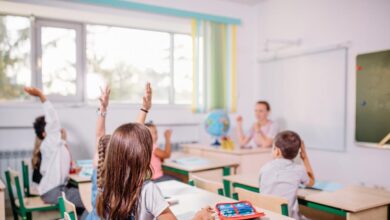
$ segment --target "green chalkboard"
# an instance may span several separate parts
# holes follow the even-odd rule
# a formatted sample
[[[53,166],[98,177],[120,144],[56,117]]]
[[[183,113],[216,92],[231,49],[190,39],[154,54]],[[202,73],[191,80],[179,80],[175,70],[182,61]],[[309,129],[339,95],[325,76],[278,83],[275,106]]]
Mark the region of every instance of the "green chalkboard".
[[[357,56],[356,79],[356,128],[355,137],[357,142],[366,142],[379,143],[390,131],[390,50],[385,51],[363,54]]]

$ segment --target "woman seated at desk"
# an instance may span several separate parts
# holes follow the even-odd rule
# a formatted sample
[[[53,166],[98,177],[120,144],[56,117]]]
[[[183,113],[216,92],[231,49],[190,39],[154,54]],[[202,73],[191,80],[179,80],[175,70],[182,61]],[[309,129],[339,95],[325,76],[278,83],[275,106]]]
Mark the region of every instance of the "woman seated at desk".
[[[243,120],[242,116],[237,116],[237,134],[239,141],[240,147],[254,147],[252,146],[269,148],[272,147],[272,143],[273,139],[278,132],[278,127],[276,123],[268,119],[270,111],[270,106],[268,102],[264,101],[258,101],[255,106],[255,116],[257,121],[252,125],[249,134],[247,135],[244,133],[242,123],[243,125]]]

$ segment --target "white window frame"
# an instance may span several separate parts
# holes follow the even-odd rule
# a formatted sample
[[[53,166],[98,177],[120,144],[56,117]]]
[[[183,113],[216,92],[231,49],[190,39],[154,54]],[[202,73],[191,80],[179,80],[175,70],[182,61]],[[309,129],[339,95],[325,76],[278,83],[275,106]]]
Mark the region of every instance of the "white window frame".
[[[35,72],[35,83],[38,88],[43,88],[42,79],[42,61],[41,28],[44,27],[51,27],[60,28],[71,29],[75,30],[76,34],[76,39],[75,43],[76,51],[76,94],[68,96],[54,95],[48,95],[49,99],[58,102],[82,102],[84,95],[84,65],[84,41],[84,29],[83,24],[65,21],[60,21],[45,19],[41,19],[39,18],[35,20],[34,28],[35,32]]]
[[[86,85],[86,36],[86,25],[99,25],[117,27],[139,30],[144,30],[168,33],[170,38],[170,78],[171,86],[167,104],[156,104],[156,106],[167,107],[187,107],[191,104],[175,104],[175,95],[176,91],[174,83],[175,76],[174,67],[174,55],[175,51],[174,44],[174,39],[176,34],[191,35],[187,33],[167,31],[144,28],[126,26],[84,22],[76,22],[64,20],[59,20],[48,18],[20,15],[16,15],[9,13],[1,13],[2,16],[15,16],[29,18],[31,31],[30,38],[30,54],[31,85],[43,89],[41,61],[42,56],[41,45],[41,27],[52,27],[74,29],[76,33],[76,95],[65,96],[57,95],[48,95],[48,98],[52,101],[56,103],[85,104],[87,105],[95,103],[87,98]],[[136,104],[133,102],[120,102],[116,103],[113,99],[113,106],[132,105]],[[9,105],[7,104],[17,103],[11,100],[1,104]],[[34,103],[37,101],[26,101],[30,103]]]

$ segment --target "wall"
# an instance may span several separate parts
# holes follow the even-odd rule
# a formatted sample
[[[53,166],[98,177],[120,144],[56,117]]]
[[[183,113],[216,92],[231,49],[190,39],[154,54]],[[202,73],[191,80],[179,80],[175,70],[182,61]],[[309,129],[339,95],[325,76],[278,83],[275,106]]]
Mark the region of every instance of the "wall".
[[[347,132],[346,151],[340,153],[321,151],[309,150],[309,154],[316,176],[320,179],[372,186],[385,187],[390,190],[390,177],[387,170],[390,166],[390,150],[365,148],[358,145],[354,142],[355,119],[355,69],[356,63],[355,59],[358,54],[374,51],[390,49],[390,31],[389,27],[390,15],[390,0],[320,0],[316,1],[304,0],[293,0],[289,1],[277,0],[266,0],[257,5],[258,19],[258,46],[257,55],[261,57],[263,53],[263,46],[266,39],[302,39],[301,46],[286,50],[291,52],[298,48],[315,48],[350,41],[348,66],[347,101]]]
[[[255,23],[256,13],[254,8],[249,6],[213,0],[207,1],[197,1],[185,0],[181,1],[170,0],[140,1],[152,4],[226,16],[230,16],[242,19],[242,24],[238,29],[237,57],[238,87],[238,111],[245,116],[250,116],[252,109],[245,106],[252,101],[252,85],[247,83],[246,79],[253,75],[256,67],[255,57],[256,29]],[[139,12],[132,12],[115,9],[75,4],[67,2],[60,2],[40,0],[17,0],[11,8],[9,2],[0,2],[0,11],[5,12],[11,10],[25,14],[34,9],[36,15],[42,14],[53,19],[57,14],[60,19],[67,20],[75,20],[91,21],[94,17],[98,21],[109,20],[115,24],[128,24],[118,20],[118,16],[122,16],[124,21],[133,20],[134,16],[138,19],[154,19],[147,25],[156,25],[155,21],[161,18],[161,26],[156,26],[164,29],[176,25],[173,18],[152,15]],[[97,104],[86,104],[74,105],[56,104],[63,126],[68,130],[69,144],[75,159],[90,158],[94,151],[94,141],[96,114]],[[28,135],[28,129],[17,129],[21,126],[31,126],[34,118],[42,113],[41,106],[37,104],[29,104],[23,103],[10,105],[0,102],[0,150],[21,149],[32,149],[34,135]],[[172,106],[160,106],[154,105],[149,118],[160,124],[177,123],[202,123],[204,118],[203,114],[192,114],[189,106],[184,107]],[[107,132],[111,133],[116,127],[122,123],[134,120],[140,106],[134,105],[111,105],[107,118]],[[200,125],[196,133],[189,133],[187,137],[173,137],[174,141],[180,139],[200,139],[205,142],[211,141],[209,137],[204,133]],[[183,22],[179,21],[180,26],[183,26]]]

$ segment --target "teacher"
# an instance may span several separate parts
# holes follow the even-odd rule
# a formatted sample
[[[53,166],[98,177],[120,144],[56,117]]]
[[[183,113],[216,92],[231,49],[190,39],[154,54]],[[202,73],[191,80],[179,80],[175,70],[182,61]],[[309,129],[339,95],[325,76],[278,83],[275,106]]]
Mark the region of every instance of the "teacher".
[[[267,148],[273,147],[272,146],[273,139],[278,132],[278,127],[276,123],[268,119],[269,114],[271,109],[270,104],[266,101],[258,101],[255,106],[255,113],[256,121],[251,127],[249,134],[247,135],[244,133],[242,123],[243,125],[243,120],[242,116],[238,116],[236,120],[237,120],[237,132],[239,143],[241,147],[254,147],[252,146]]]

